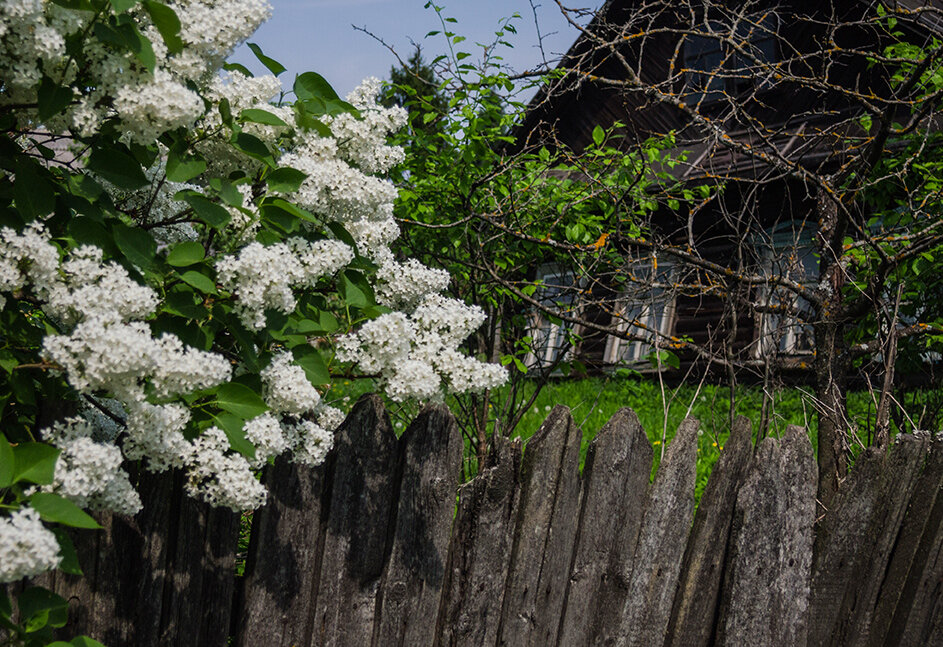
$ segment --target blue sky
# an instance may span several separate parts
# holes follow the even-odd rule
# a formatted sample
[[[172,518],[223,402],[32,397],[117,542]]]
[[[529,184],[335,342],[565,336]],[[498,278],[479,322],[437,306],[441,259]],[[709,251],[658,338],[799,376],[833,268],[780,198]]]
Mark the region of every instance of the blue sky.
[[[312,70],[324,76],[342,97],[368,75],[386,79],[395,60],[390,52],[370,37],[353,29],[352,25],[364,27],[394,46],[404,58],[412,51],[410,39],[422,45],[427,60],[444,51],[445,44],[443,36],[424,38],[427,32],[441,28],[437,17],[431,9],[424,9],[425,0],[271,0],[274,9],[272,18],[259,29],[250,41],[259,45],[267,55],[281,62],[289,70],[280,77],[285,85],[290,85],[296,73]],[[515,47],[503,55],[514,70],[530,69],[540,63],[541,59],[533,8],[528,0],[442,0],[444,15],[456,18],[458,23],[448,25],[454,32],[468,37],[463,46],[474,48],[474,42],[490,42],[501,18],[520,13],[521,19],[515,22],[519,34],[510,36]],[[565,52],[578,34],[563,18],[554,0],[534,0],[541,33],[545,35],[544,51],[548,59]],[[265,71],[246,46],[241,46],[231,59],[245,65],[258,74]],[[578,5],[599,4],[596,0],[584,0]]]

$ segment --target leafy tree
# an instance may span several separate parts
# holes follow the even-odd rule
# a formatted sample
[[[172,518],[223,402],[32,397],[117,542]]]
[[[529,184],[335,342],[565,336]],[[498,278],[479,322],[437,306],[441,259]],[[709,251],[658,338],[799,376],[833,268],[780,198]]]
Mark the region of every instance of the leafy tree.
[[[854,2],[827,9],[774,3],[607,3],[587,28],[578,14],[562,9],[581,38],[526,108],[514,99],[515,77],[500,69],[493,47],[484,47],[479,65],[471,66],[471,51],[457,52],[436,70],[451,96],[443,152],[404,176],[399,208],[406,225],[405,248],[452,269],[461,297],[489,308],[492,330],[478,339],[478,352],[493,353],[533,374],[525,359],[539,349],[527,333],[541,329],[527,319],[540,312],[584,350],[607,339],[622,339],[633,370],[646,349],[660,376],[675,370],[675,378],[723,376],[733,389],[739,381],[810,384],[819,433],[820,500],[827,505],[859,443],[886,444],[893,422],[902,428],[932,424],[932,407],[914,420],[897,404],[914,376],[938,386],[943,330],[939,297],[941,221],[937,120],[941,105],[940,42],[936,7],[868,9]],[[869,437],[857,433],[844,396],[854,385],[874,388],[875,414]],[[565,267],[568,279],[553,287],[541,283],[537,268],[554,264]],[[670,329],[668,303],[687,313],[688,330]],[[499,418],[504,429],[513,428],[514,418],[506,408]],[[545,373],[560,368],[552,362],[534,367]],[[446,32],[453,49],[462,37]],[[501,120],[478,119],[482,111]]]

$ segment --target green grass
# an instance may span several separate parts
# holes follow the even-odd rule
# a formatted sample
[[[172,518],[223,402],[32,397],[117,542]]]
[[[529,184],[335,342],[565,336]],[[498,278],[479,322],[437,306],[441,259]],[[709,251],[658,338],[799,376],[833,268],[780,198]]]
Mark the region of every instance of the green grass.
[[[527,441],[538,429],[552,408],[559,403],[568,406],[583,435],[581,450],[581,470],[588,445],[610,417],[622,407],[633,408],[655,450],[654,475],[666,445],[670,443],[680,423],[687,414],[701,421],[698,441],[696,495],[698,499],[729,435],[730,392],[728,387],[706,384],[700,387],[686,384],[676,388],[665,387],[664,394],[657,380],[633,378],[598,377],[554,381],[545,386],[513,434]],[[774,392],[770,418],[769,435],[779,437],[790,423],[806,427],[815,449],[817,428],[812,395],[806,388],[784,388]],[[875,406],[871,395],[865,391],[853,391],[848,394],[849,416],[856,428],[863,444],[873,423]],[[756,441],[764,394],[759,386],[738,386],[735,398],[735,413],[751,419]],[[336,385],[325,398],[347,412],[359,396],[374,389],[372,380],[359,380]],[[401,433],[415,413],[415,408],[398,406],[391,403],[390,408],[397,433]],[[532,394],[533,383],[524,385],[526,395]],[[501,403],[503,394],[500,390],[492,399]]]

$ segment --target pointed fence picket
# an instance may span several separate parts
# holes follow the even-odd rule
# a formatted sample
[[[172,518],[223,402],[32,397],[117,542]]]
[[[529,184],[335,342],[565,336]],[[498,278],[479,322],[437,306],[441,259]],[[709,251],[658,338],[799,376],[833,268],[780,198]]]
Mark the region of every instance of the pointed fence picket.
[[[652,448],[632,411],[620,410],[590,443],[583,473],[578,473],[581,433],[565,407],[556,407],[523,451],[519,442],[499,439],[476,479],[460,484],[462,438],[447,408],[427,408],[398,439],[378,397],[363,397],[337,433],[334,453],[314,470],[278,460],[262,475],[270,491],[268,503],[254,514],[244,576],[236,579],[233,566],[240,517],[187,500],[180,474],[136,474],[145,510],[135,518],[101,515],[104,531],[73,533],[86,576],[48,575],[43,581],[70,600],[73,620],[65,631],[86,633],[110,645],[364,646],[587,645],[703,646],[714,645],[880,646],[943,644],[943,610],[938,589],[943,573],[943,441],[926,435],[902,436],[887,452],[870,449],[860,457],[829,511],[816,504],[816,467],[808,437],[802,428],[790,428],[781,439],[767,438],[754,451],[749,420],[738,419],[694,514],[697,420],[685,419],[651,483]]]

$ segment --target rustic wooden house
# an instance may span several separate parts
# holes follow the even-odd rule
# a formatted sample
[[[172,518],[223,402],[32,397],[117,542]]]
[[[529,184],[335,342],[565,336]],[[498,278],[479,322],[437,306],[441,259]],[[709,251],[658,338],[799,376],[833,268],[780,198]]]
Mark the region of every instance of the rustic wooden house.
[[[752,2],[717,2],[643,3],[636,0],[608,0],[561,61],[562,80],[545,86],[534,98],[518,135],[527,144],[562,145],[579,152],[592,143],[594,128],[618,125],[626,146],[671,132],[676,134],[677,153],[686,159],[671,172],[676,179],[693,184],[711,181],[724,189],[696,212],[662,208],[649,224],[667,246],[685,247],[706,263],[767,276],[784,276],[809,286],[820,281],[815,236],[818,218],[815,184],[805,179],[836,172],[844,164],[847,138],[862,136],[860,103],[849,99],[851,94],[888,93],[888,75],[853,53],[857,50],[879,51],[888,34],[876,19],[878,2],[845,0],[824,3]],[[770,355],[802,367],[814,351],[812,326],[796,317],[810,304],[769,284],[755,284],[739,299],[767,307],[731,307],[731,300],[703,291],[666,288],[678,282],[679,264],[671,255],[626,246],[626,258],[638,280],[652,287],[616,304],[614,323],[623,330],[633,322],[641,324],[641,339],[627,340],[571,325],[577,341],[572,347],[565,342],[567,328],[536,314],[531,332],[538,345],[531,364],[549,366],[564,352],[601,371],[617,365],[644,367],[656,336],[663,344],[680,337],[709,352],[736,356],[741,365],[761,365]],[[940,13],[920,13],[912,22],[898,27],[919,43],[942,31]],[[539,267],[535,279],[558,285],[574,279],[555,266]],[[601,311],[581,313],[604,326],[612,315]],[[926,0],[907,0],[896,5],[915,10],[929,4]],[[697,352],[680,351],[682,364],[697,361]],[[822,43],[830,40],[845,56],[833,55]]]

